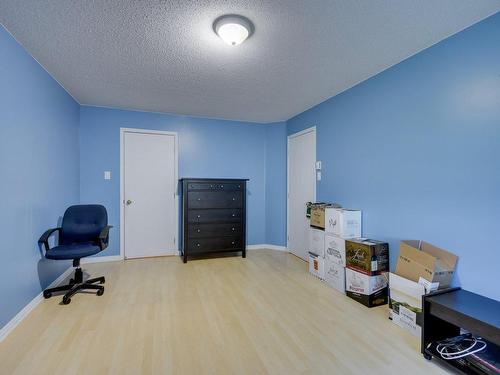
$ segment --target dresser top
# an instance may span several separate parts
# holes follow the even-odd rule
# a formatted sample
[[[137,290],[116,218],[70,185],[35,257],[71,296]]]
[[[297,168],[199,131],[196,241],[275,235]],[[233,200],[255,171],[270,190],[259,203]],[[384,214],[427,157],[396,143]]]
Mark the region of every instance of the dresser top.
[[[181,181],[187,180],[198,181],[221,181],[228,182],[235,181],[233,182],[240,181],[249,181],[249,179],[241,179],[221,178],[200,178],[188,177],[184,177],[179,180]]]

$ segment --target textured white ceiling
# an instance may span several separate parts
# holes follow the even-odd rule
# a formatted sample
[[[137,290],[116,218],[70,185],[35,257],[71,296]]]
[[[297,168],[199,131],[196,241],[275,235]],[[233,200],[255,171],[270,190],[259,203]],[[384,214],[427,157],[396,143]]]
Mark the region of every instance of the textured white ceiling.
[[[500,10],[500,0],[177,0],[136,1],[114,0],[88,1],[76,0],[0,0],[0,21],[17,39],[81,104],[116,107],[201,116],[262,122],[285,120],[397,63],[423,49]],[[226,46],[212,31],[212,20],[225,13],[238,13],[250,18],[255,24],[255,34],[239,47]]]

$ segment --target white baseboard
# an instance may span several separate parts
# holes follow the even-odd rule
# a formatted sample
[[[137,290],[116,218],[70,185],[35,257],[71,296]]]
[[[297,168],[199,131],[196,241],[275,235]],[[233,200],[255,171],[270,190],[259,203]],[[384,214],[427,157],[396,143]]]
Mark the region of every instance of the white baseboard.
[[[288,251],[286,246],[282,246],[269,244],[258,244],[254,245],[247,245],[246,249],[249,250],[268,249],[287,252]]]
[[[111,256],[102,256],[92,257],[82,258],[81,260],[81,264],[85,264],[98,263],[105,262],[120,261],[124,259],[119,255],[113,255]]]
[[[0,330],[0,342],[2,342],[17,326],[24,319],[28,316],[30,312],[36,308],[44,298],[43,295],[43,291],[36,296],[20,311],[3,327]],[[74,268],[72,266],[67,269],[56,279],[45,289],[56,287],[61,283],[73,272]]]

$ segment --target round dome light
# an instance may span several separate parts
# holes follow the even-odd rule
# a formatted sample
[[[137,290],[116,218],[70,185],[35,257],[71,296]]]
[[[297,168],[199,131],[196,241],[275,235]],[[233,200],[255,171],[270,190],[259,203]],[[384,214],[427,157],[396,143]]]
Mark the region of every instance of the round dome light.
[[[250,20],[245,17],[237,15],[225,15],[218,18],[214,21],[213,28],[215,32],[223,41],[229,45],[234,46],[238,45],[242,43],[252,34],[254,29],[253,25]]]

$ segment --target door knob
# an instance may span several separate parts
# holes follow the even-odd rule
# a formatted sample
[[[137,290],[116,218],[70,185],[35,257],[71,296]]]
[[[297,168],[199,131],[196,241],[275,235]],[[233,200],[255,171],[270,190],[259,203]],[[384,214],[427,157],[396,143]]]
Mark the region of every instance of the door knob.
[[[126,205],[128,205],[132,204],[132,202],[130,199],[126,201]]]

